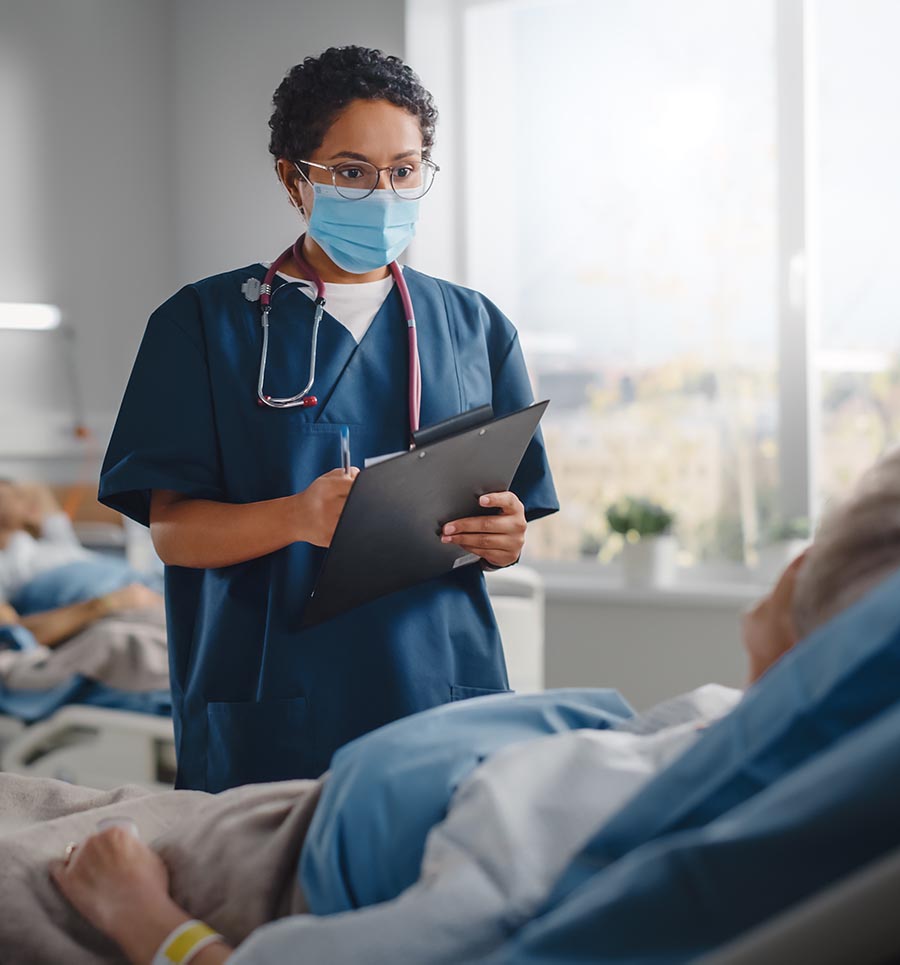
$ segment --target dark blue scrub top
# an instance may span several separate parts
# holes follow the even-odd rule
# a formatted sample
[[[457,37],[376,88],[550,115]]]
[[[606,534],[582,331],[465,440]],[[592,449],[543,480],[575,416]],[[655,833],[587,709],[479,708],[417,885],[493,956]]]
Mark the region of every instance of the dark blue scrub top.
[[[297,629],[325,550],[297,542],[266,557],[218,569],[166,568],[166,591],[179,787],[217,791],[245,783],[318,776],[343,744],[394,719],[458,698],[508,689],[501,643],[480,568],[473,566],[360,607],[310,630]],[[317,476],[340,466],[340,425],[350,424],[353,462],[407,448],[408,335],[398,290],[391,291],[359,346],[342,324],[326,314],[321,324],[315,388],[319,406],[275,411],[257,405],[256,390],[261,343],[259,303],[246,301],[240,287],[251,276],[262,280],[266,269],[258,264],[203,280],[180,290],[151,316],[128,384],[102,470],[99,500],[146,525],[152,489],[169,489],[194,497],[241,504],[282,497],[304,490]],[[488,402],[500,416],[532,403],[533,397],[515,328],[484,296],[405,268],[405,275],[417,315],[423,386],[421,420],[423,427]],[[307,382],[313,303],[301,292],[287,287],[273,296],[266,391],[273,396],[293,395]],[[532,520],[556,511],[558,504],[540,432],[530,444],[512,485]]]

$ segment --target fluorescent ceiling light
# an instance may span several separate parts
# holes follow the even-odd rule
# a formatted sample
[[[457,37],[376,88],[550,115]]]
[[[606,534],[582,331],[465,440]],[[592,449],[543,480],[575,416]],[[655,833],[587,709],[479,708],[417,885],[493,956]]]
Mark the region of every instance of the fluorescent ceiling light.
[[[8,303],[0,302],[0,329],[39,330],[49,330],[59,327],[61,319],[60,309],[55,305],[32,303]]]

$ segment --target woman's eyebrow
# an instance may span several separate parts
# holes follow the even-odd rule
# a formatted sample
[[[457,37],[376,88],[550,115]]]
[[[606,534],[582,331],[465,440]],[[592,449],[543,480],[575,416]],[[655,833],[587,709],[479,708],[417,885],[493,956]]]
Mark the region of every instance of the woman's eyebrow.
[[[329,160],[334,160],[338,158],[349,158],[370,163],[372,163],[368,157],[363,154],[351,151],[340,151],[333,154]],[[395,161],[414,156],[419,156],[422,152],[417,149],[411,149],[394,155],[393,160]]]

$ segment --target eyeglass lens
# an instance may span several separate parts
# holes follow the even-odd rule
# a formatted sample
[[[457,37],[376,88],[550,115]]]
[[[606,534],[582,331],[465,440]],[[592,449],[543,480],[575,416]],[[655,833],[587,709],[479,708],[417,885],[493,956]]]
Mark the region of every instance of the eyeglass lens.
[[[404,199],[413,200],[423,197],[431,187],[435,176],[435,166],[430,162],[423,160],[411,160],[392,167],[390,177],[391,187],[398,196]],[[333,170],[334,184],[339,194],[350,199],[356,199],[361,197],[360,191],[372,192],[378,187],[379,173],[376,167],[368,162],[360,161],[352,161],[337,165]]]

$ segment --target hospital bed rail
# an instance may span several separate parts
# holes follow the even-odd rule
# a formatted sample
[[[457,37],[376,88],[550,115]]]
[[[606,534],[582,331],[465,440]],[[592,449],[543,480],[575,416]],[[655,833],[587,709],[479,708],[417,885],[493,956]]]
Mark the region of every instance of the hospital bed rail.
[[[695,965],[778,965],[784,963],[827,965],[883,965],[900,961],[900,920],[896,913],[897,898],[900,893],[900,849],[898,849],[756,927],[701,959]]]
[[[85,705],[70,705],[62,708],[47,719],[16,730],[0,750],[0,771],[56,779],[100,789],[109,789],[125,784],[136,784],[155,790],[170,790],[174,784],[176,767],[173,725],[170,718]]]

